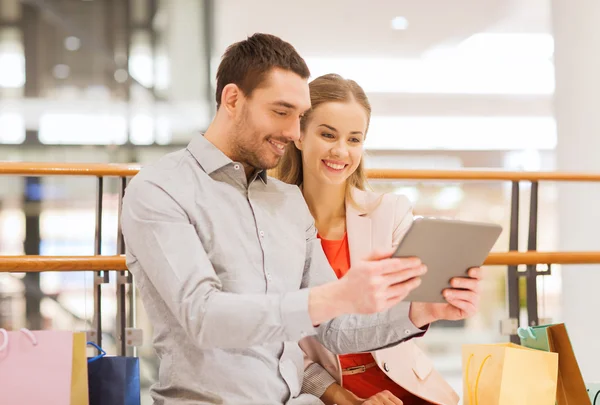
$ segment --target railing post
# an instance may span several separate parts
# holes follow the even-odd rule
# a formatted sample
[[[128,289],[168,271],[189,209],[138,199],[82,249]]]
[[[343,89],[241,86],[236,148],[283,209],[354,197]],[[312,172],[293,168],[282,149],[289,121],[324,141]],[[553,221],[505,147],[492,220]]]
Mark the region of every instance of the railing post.
[[[536,265],[527,265],[526,282],[527,303],[528,323],[529,326],[536,326],[539,324],[538,311],[537,281],[538,274]],[[539,182],[535,181],[531,183],[530,209],[529,216],[528,250],[533,251],[537,250],[538,209]]]
[[[519,324],[520,312],[520,298],[519,277],[518,266],[514,266],[508,266],[507,279],[507,296],[509,307],[509,317],[508,322],[510,326],[509,331],[510,341],[517,344],[519,341],[516,330]],[[519,227],[519,212],[520,184],[517,180],[512,182],[511,201],[510,236],[509,243],[509,251],[518,251]]]
[[[135,330],[135,289],[131,274],[128,270],[117,272],[117,338],[119,355],[124,356],[128,355],[128,347],[133,347],[132,354],[136,355],[135,346],[140,345],[142,341],[142,330]],[[127,183],[127,177],[120,178],[118,210],[117,254],[121,255],[125,253],[125,244],[121,226],[122,205]]]
[[[109,279],[109,275],[108,271],[98,271],[94,277],[94,317],[93,315],[95,330],[95,336],[89,338],[92,340],[102,348],[102,284],[108,283]],[[104,180],[101,176],[97,178],[97,190],[96,213],[95,243],[94,250],[94,255],[101,255],[102,251],[102,223]]]

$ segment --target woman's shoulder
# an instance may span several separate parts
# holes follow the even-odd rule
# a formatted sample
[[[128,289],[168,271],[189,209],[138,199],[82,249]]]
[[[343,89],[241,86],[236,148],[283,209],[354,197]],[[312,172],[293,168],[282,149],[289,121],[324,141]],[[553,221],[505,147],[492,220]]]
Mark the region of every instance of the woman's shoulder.
[[[412,210],[412,205],[409,199],[404,195],[392,193],[384,193],[368,190],[353,189],[352,194],[355,201],[358,205],[362,207],[365,212],[373,215],[383,213],[388,215],[400,212],[407,212]]]

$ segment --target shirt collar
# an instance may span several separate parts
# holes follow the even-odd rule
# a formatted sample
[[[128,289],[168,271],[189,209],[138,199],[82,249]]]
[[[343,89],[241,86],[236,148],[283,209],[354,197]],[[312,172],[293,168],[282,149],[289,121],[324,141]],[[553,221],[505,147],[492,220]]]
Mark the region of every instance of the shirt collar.
[[[226,166],[234,164],[234,162],[212,143],[201,134],[194,137],[188,144],[187,149],[197,161],[208,175],[210,175],[216,171]],[[261,170],[254,178],[260,178],[266,185],[267,181],[267,170]]]

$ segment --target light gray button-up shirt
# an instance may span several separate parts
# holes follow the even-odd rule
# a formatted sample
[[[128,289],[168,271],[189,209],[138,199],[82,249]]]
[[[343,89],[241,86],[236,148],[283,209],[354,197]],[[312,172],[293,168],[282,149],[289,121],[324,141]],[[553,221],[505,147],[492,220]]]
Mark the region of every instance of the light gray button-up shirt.
[[[353,315],[340,317],[314,328],[308,313],[308,287],[330,282],[336,279],[321,248],[312,217],[298,188],[267,177],[265,171],[247,181],[243,166],[231,160],[202,136],[198,134],[185,149],[165,156],[155,164],[147,166],[129,183],[124,200],[121,222],[127,249],[127,264],[134,277],[146,310],[154,328],[154,345],[160,361],[159,379],[151,391],[156,405],[226,404],[231,405],[297,405],[322,403],[316,397],[300,393],[303,375],[303,355],[297,343],[303,336],[314,335],[329,349],[338,353],[368,351],[385,347],[424,333],[408,320],[408,304],[401,304],[386,312],[372,316]]]

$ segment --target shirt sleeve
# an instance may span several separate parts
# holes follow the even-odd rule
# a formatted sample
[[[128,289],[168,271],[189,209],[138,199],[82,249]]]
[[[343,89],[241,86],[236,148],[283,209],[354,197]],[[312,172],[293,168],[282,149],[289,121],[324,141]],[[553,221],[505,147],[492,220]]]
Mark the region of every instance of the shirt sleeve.
[[[304,376],[302,388],[302,392],[316,396],[317,398],[321,398],[330,385],[336,382],[335,378],[330,375],[319,363],[314,362],[304,369]]]

